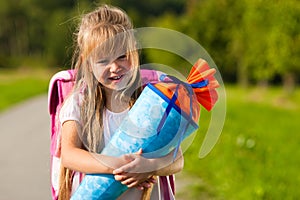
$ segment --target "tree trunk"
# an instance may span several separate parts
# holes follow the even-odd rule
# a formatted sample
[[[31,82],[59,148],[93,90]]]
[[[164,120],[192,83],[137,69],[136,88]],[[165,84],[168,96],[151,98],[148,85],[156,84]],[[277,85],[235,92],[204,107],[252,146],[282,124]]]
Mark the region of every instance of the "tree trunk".
[[[295,89],[296,85],[296,78],[295,74],[291,72],[288,72],[283,75],[283,88],[285,93],[289,95],[293,93]]]
[[[259,80],[257,84],[258,86],[258,87],[266,89],[269,87],[269,83],[267,79],[261,79],[263,80]]]
[[[248,71],[247,66],[239,64],[238,63],[237,70],[237,77],[238,85],[239,85],[244,88],[247,88],[249,86],[249,82]]]

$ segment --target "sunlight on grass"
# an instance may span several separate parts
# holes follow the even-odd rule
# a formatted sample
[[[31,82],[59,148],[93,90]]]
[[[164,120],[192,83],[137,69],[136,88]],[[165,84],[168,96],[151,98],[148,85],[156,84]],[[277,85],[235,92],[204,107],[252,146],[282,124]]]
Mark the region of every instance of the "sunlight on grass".
[[[206,191],[210,191],[211,197],[205,199],[286,199],[297,199],[300,194],[297,187],[300,183],[300,177],[298,170],[300,163],[300,152],[299,147],[300,135],[298,134],[300,113],[299,108],[300,97],[298,90],[294,96],[286,96],[280,88],[271,88],[268,90],[263,90],[254,88],[246,91],[230,85],[227,89],[227,112],[225,124],[222,134],[218,142],[210,154],[203,159],[199,159],[197,156],[207,128],[210,114],[205,111],[201,112],[202,116],[200,123],[201,127],[192,145],[185,153],[185,166],[184,170],[193,176],[201,177],[207,187]],[[192,192],[200,197],[203,192],[203,185],[200,191],[196,184]]]
[[[0,111],[2,111],[17,103],[32,97],[36,95],[42,94],[46,94],[48,89],[48,85],[50,78],[53,74],[53,72],[49,70],[43,69],[26,69],[22,69],[14,70],[0,70],[0,89],[1,93],[0,98]]]

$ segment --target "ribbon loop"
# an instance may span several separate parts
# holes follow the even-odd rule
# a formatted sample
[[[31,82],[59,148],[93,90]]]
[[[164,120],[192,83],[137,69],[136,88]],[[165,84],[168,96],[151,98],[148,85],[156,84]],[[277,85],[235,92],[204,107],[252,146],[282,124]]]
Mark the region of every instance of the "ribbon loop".
[[[206,87],[208,84],[208,80],[203,80],[199,82],[191,84],[184,82],[173,76],[169,75],[166,75],[160,80],[166,83],[174,83],[176,84],[176,88],[169,102],[165,112],[158,126],[157,131],[157,135],[159,134],[162,128],[165,123],[168,116],[171,110],[174,106],[178,98],[178,92],[180,85],[184,86],[184,87],[187,91],[190,105],[189,112],[189,116],[186,122],[182,126],[184,127],[180,129],[178,130],[180,130],[178,143],[174,151],[173,158],[174,161],[176,157],[178,152],[179,147],[183,139],[183,136],[186,131],[188,127],[188,126],[192,120],[193,116],[193,103],[192,99],[194,93],[193,88],[199,88]],[[167,80],[164,79],[168,78],[167,79]]]

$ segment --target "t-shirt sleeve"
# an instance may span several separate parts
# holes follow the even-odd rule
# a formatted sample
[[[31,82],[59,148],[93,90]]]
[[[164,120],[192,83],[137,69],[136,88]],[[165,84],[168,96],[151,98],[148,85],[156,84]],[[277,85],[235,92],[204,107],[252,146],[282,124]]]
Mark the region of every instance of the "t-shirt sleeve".
[[[59,116],[60,123],[62,124],[67,121],[72,120],[79,122],[80,122],[80,109],[79,100],[80,96],[78,95],[72,94],[67,98],[63,104],[63,105],[60,111]]]

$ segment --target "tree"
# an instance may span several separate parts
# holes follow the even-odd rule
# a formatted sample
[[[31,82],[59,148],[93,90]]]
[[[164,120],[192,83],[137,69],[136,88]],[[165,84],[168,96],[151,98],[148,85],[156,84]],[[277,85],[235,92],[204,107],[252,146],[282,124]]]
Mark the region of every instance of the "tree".
[[[293,0],[288,1],[279,1],[273,2],[272,6],[273,14],[272,16],[273,20],[272,28],[269,33],[269,36],[267,41],[269,46],[267,54],[268,58],[271,64],[276,70],[278,74],[282,77],[283,83],[284,88],[287,93],[291,93],[295,90],[296,80],[297,76],[299,76],[300,68],[299,61],[300,63],[300,57],[299,59],[300,51],[300,5],[299,1]]]
[[[187,9],[187,13],[180,17],[185,19],[176,21],[185,23],[180,25],[187,35],[191,35],[205,47],[210,53],[225,76],[225,80],[232,76],[232,72],[236,74],[236,78],[239,84],[246,86],[252,81],[265,85],[274,80],[275,76],[279,75],[283,78],[284,85],[291,89],[295,84],[296,74],[299,74],[299,53],[300,49],[299,40],[300,2],[295,0],[284,1],[270,0],[266,1],[254,0],[244,0],[240,1],[228,0],[216,1],[218,0],[211,0],[195,1],[191,0]]]

